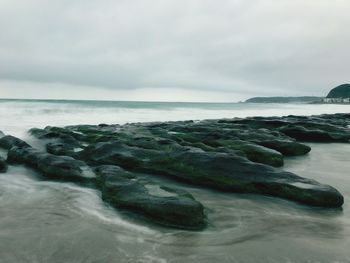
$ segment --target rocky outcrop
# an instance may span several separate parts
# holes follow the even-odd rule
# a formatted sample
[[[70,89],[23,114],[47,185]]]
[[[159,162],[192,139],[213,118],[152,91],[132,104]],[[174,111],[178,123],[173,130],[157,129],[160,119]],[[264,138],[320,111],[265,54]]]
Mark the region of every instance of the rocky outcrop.
[[[46,144],[46,152],[36,150],[20,139],[10,136],[0,137],[0,146],[8,150],[8,163],[21,163],[37,169],[47,179],[61,180],[88,183],[101,191],[103,199],[116,209],[125,209],[161,224],[189,229],[202,229],[205,225],[204,207],[187,192],[159,183],[152,182],[150,174],[221,191],[236,193],[249,193],[277,197],[307,205],[322,207],[341,207],[345,199],[334,187],[281,170],[285,157],[306,155],[312,149],[303,142],[339,142],[348,143],[350,139],[350,114],[336,114],[314,116],[258,117],[195,121],[186,121],[155,123],[139,123],[122,125],[82,125],[62,127],[47,127],[43,129],[31,129],[30,133]]]
[[[282,172],[268,166],[251,162],[242,157],[223,153],[197,152],[189,152],[175,153],[161,157],[153,162],[148,163],[148,169],[158,174],[166,174],[196,184],[208,186],[216,189],[233,192],[262,194],[274,196],[303,203],[310,205],[328,207],[338,207],[342,206],[344,200],[341,194],[335,189],[327,185],[323,185],[315,181],[300,177],[294,174],[287,172]]]
[[[266,129],[281,133],[295,140],[303,142],[349,142],[350,138],[350,131],[349,127],[350,121],[350,114],[336,114],[330,115],[324,114],[326,115],[310,116],[306,117],[302,116],[288,116],[279,118],[267,117],[256,117],[232,120],[231,123],[244,125],[254,129]]]
[[[47,179],[84,183],[90,186],[94,186],[102,192],[102,199],[114,207],[131,211],[144,217],[150,219],[154,222],[169,226],[187,229],[199,230],[205,227],[206,223],[204,208],[199,202],[195,200],[191,194],[186,191],[162,185],[155,183],[150,180],[141,179],[134,173],[128,172],[117,166],[103,166],[93,167],[87,166],[85,162],[73,158],[69,156],[55,155],[32,148],[26,144],[22,144],[22,147],[14,146],[8,151],[8,156],[7,161],[11,164],[23,164],[33,168],[40,172],[41,175]],[[0,172],[2,172],[2,162],[6,166],[5,160],[0,157]]]
[[[343,197],[337,190],[329,186],[321,184],[315,181],[300,177],[294,174],[277,170],[269,166],[254,163],[241,156],[230,153],[206,152],[197,148],[185,148],[180,151],[171,150],[166,152],[157,150],[141,149],[137,147],[128,146],[119,142],[101,142],[88,147],[82,152],[80,158],[94,164],[116,164],[120,166],[133,171],[144,172],[166,176],[190,183],[228,192],[251,193],[275,196],[299,202],[310,205],[328,207],[338,207],[343,205]]]
[[[298,140],[298,141],[309,142],[347,142],[350,140],[350,136],[347,134],[337,133],[339,132],[326,131],[318,129],[310,129],[303,127],[305,126],[293,125],[289,125],[284,127],[283,126],[280,130],[280,131],[288,136]]]
[[[295,123],[307,131],[318,130],[335,140],[330,134],[338,133],[345,139],[349,134],[349,130],[346,126],[347,116],[343,117],[344,124],[335,123],[333,116],[325,116],[304,117],[290,116],[282,118],[255,118],[237,119],[176,122],[132,124],[125,125],[75,126],[66,127],[64,134],[77,135],[74,139],[77,150],[73,150],[69,143],[65,143],[62,134],[57,137],[60,142],[52,145],[48,144],[48,148],[52,152],[69,155],[93,165],[117,165],[132,172],[143,172],[165,176],[194,184],[230,192],[253,193],[274,196],[310,205],[328,207],[340,207],[343,203],[343,197],[336,189],[305,178],[300,177],[294,174],[274,169],[273,166],[278,167],[283,165],[283,156],[294,156],[307,154],[312,148],[295,140],[317,141],[319,137],[314,134],[314,138],[300,137],[288,133],[287,129]],[[52,126],[41,131],[42,134],[51,132]]]

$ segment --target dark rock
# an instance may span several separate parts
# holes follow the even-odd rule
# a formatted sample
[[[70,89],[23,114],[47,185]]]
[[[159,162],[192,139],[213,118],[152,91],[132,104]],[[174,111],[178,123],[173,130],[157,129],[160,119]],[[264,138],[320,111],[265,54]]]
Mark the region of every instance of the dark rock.
[[[85,150],[79,153],[78,158],[88,162],[94,165],[105,164],[118,165],[126,169],[133,170],[142,166],[143,158],[147,159],[149,155],[153,153],[157,155],[161,153],[157,151],[151,150],[146,150],[134,147],[131,147],[119,142],[102,142],[86,147]]]
[[[289,123],[288,121],[282,118],[270,118],[256,117],[253,117],[249,118],[240,119],[226,120],[221,120],[221,122],[225,123],[229,122],[230,123],[238,124],[242,124],[246,125],[251,128],[256,129],[263,128],[270,129],[274,129],[279,128],[285,125],[288,125]]]
[[[8,150],[9,149],[16,146],[19,147],[29,147],[31,146],[22,140],[16,137],[9,135],[7,135],[0,138],[0,147]]]
[[[102,193],[102,198],[116,208],[124,208],[140,214],[158,223],[176,227],[191,229],[202,229],[205,225],[205,219],[203,206],[192,197],[188,192],[151,183],[144,185],[139,182],[133,174],[122,169],[116,166],[98,166],[95,170]]]
[[[231,140],[219,140],[221,146],[226,148],[231,149],[242,152],[247,159],[253,162],[265,164],[270,165],[275,167],[279,167],[283,166],[284,161],[283,159],[283,155],[279,152],[273,149],[267,148],[260,145],[255,144],[238,140],[235,141]]]
[[[282,133],[287,136],[287,139],[293,138],[299,141],[306,142],[349,142],[350,138],[350,131],[349,127],[350,121],[349,117],[345,114],[336,114],[336,116],[332,115],[306,116],[289,116],[277,118],[278,117],[257,117],[242,119],[236,119],[225,121],[234,124],[243,124],[252,129],[261,129],[261,128]]]
[[[68,143],[56,142],[51,142],[46,144],[46,148],[47,152],[56,155],[70,156],[74,157],[76,153],[84,149],[79,147],[74,147],[74,145]]]
[[[82,161],[80,161],[68,156],[55,155],[37,150],[29,146],[30,147],[12,147],[8,153],[8,162],[14,164],[23,164],[31,167],[39,171],[44,177],[49,179],[89,183],[98,187],[102,193],[102,198],[116,208],[122,208],[132,211],[150,219],[155,222],[170,226],[191,229],[201,229],[205,227],[204,207],[187,192],[178,190],[164,186],[160,186],[154,183],[143,184],[133,174],[122,169],[116,166],[101,166],[96,168],[97,179],[94,171]],[[60,145],[55,146],[60,147]]]
[[[343,203],[343,196],[333,188],[272,167],[278,167],[283,165],[283,156],[295,156],[304,155],[311,151],[310,147],[297,141],[324,142],[348,142],[350,137],[350,114],[336,114],[332,115],[270,117],[254,117],[242,119],[237,118],[233,119],[193,121],[184,121],[157,123],[141,123],[121,125],[81,125],[62,128],[51,127],[45,128],[46,132],[53,132],[57,134],[52,138],[60,141],[52,141],[46,146],[49,152],[59,155],[68,155],[86,162],[91,165],[117,165],[133,172],[142,172],[168,176],[180,180],[224,191],[261,194],[279,197],[311,205],[327,207],[340,207]],[[71,136],[75,141],[74,145],[70,145],[66,135]]]
[[[204,150],[207,150],[206,146],[215,147],[214,151],[218,151],[218,147],[230,148],[243,153],[249,160],[260,163],[266,164],[277,167],[283,165],[283,157],[272,151],[269,152],[267,148],[275,150],[285,156],[294,156],[307,154],[311,149],[309,146],[296,142],[291,138],[282,133],[277,130],[272,130],[272,127],[278,127],[289,124],[285,121],[277,120],[263,121],[260,117],[259,121],[251,120],[249,121],[253,122],[248,125],[242,124],[242,120],[231,120],[226,119],[217,121],[215,129],[221,132],[206,132],[202,133],[196,132],[172,134],[171,138],[184,145],[199,147]],[[256,147],[258,146],[264,146],[266,148]],[[208,151],[212,151],[214,149],[208,149]],[[271,154],[270,158],[267,157]],[[210,122],[215,122],[214,120]],[[167,136],[163,134],[162,136]]]
[[[176,141],[178,141],[180,145],[187,146],[197,147],[207,151],[213,151],[222,152],[226,149],[224,152],[228,153],[228,149],[233,150],[234,154],[241,155],[254,162],[261,163],[277,167],[283,166],[283,157],[280,152],[279,152],[274,149],[260,145],[255,141],[258,136],[256,133],[247,135],[247,130],[244,134],[240,134],[238,130],[234,129],[229,132],[213,132],[207,127],[205,132],[199,132],[197,128],[195,132],[172,134],[171,138]],[[262,135],[264,133],[260,131],[260,137],[266,138],[270,138],[271,136],[266,137]],[[273,135],[272,138],[276,138]]]
[[[79,133],[65,129],[64,128],[47,126],[43,129],[33,128],[29,130],[29,133],[33,136],[39,139],[53,140],[53,139],[57,141],[61,141],[70,145],[75,146],[79,145],[78,140],[81,140],[85,138]]]
[[[310,205],[328,207],[340,207],[343,203],[343,197],[337,190],[330,186],[321,184],[315,181],[300,177],[292,173],[280,171],[265,165],[253,163],[239,156],[234,156],[222,153],[194,152],[188,152],[176,153],[163,156],[156,160],[151,161],[144,165],[150,171],[159,174],[165,174],[196,184],[208,186],[221,190],[234,192],[264,194],[283,198],[299,202]]]
[[[32,167],[36,169],[45,177],[52,179],[64,180],[73,181],[88,181],[95,177],[94,173],[91,170],[84,162],[75,159],[71,157],[65,156],[58,156],[43,152],[30,147],[21,148],[19,147],[14,147],[9,150],[8,155],[8,163],[15,163],[24,164]]]
[[[8,169],[7,164],[5,160],[6,159],[3,159],[0,155],[0,173],[5,173],[7,170]]]
[[[265,147],[273,149],[279,152],[285,156],[297,156],[304,155],[310,152],[311,151],[311,147],[307,146],[307,145],[292,141],[274,140],[266,140],[262,141],[259,141],[256,143]]]
[[[165,175],[194,184],[230,192],[251,193],[261,194],[275,196],[315,206],[334,207],[340,207],[343,203],[343,197],[337,190],[329,186],[321,184],[315,181],[303,178],[291,173],[280,171],[268,166],[254,163],[242,157],[231,154],[212,152],[206,152],[198,149],[187,148],[183,151],[167,151],[147,150],[129,146],[119,143],[99,143],[95,145],[87,147],[83,152],[82,158],[87,158],[88,162],[103,164],[115,164],[134,171],[147,172],[160,175]]]
[[[302,126],[296,126],[288,125],[290,126],[283,127],[279,130],[283,133],[290,137],[291,137],[300,141],[313,142],[349,142],[350,138],[350,134],[345,134],[334,132],[328,132],[323,130],[317,129],[310,130]]]

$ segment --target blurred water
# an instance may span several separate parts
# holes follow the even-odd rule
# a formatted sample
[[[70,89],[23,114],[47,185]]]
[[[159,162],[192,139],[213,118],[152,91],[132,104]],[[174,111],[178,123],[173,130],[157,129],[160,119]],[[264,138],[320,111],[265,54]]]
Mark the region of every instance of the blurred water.
[[[102,101],[68,101],[46,100],[0,100],[0,115],[1,125],[0,130],[9,133],[20,136],[24,136],[24,132],[33,127],[44,127],[48,125],[55,125],[59,126],[79,124],[97,124],[101,123],[120,124],[131,122],[168,121],[176,120],[225,118],[255,116],[280,116],[292,114],[299,115],[307,115],[327,113],[333,113],[350,112],[350,105],[312,104],[262,104],[240,103],[180,103],[158,102],[124,102]]]
[[[287,159],[284,169],[332,185],[342,192],[345,198],[343,210],[312,208],[275,198],[243,194],[226,194],[172,182],[171,183],[188,190],[205,205],[210,225],[203,232],[193,232],[164,228],[141,220],[128,214],[110,208],[102,202],[97,191],[66,183],[46,182],[33,171],[20,166],[10,167],[9,172],[0,176],[0,262],[12,263],[65,262],[202,262],[250,262],[254,263],[267,262],[350,262],[350,215],[348,203],[350,199],[350,144],[311,144],[312,152],[306,156]],[[199,105],[163,105],[155,107],[138,105],[113,106],[101,104],[97,106],[92,102],[82,103],[76,102],[0,101],[0,130],[26,138],[25,130],[32,127],[88,123],[120,123],[142,121],[213,118],[241,116],[327,113],[334,112],[349,112],[348,106],[340,105],[262,105],[251,104]],[[156,176],[153,180],[162,180]]]

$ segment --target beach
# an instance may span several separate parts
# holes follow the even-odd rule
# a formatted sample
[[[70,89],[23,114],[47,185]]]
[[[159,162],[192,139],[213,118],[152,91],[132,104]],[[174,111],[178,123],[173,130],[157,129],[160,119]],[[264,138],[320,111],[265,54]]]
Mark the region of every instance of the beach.
[[[204,205],[208,221],[207,227],[201,231],[191,231],[166,227],[128,216],[124,213],[111,207],[102,201],[99,191],[67,182],[58,182],[46,180],[33,170],[20,165],[10,166],[8,172],[0,175],[0,197],[1,201],[0,238],[0,262],[115,262],[171,262],[350,262],[350,255],[348,249],[350,242],[350,213],[348,207],[350,196],[350,179],[347,175],[350,167],[347,157],[350,152],[350,143],[305,143],[313,148],[306,156],[284,157],[284,167],[279,168],[332,186],[339,190],[344,197],[344,204],[341,209],[327,209],[309,206],[275,197],[250,194],[224,193],[165,178],[151,177],[156,182],[169,183],[189,192]],[[43,128],[47,126],[60,126],[84,124],[120,124],[140,122],[195,120],[258,116],[308,115],[328,113],[349,113],[349,105],[268,104],[231,104],[126,102],[1,100],[0,104],[0,113],[2,124],[0,128],[4,133],[16,136],[30,143],[35,143],[35,139],[26,132],[32,128]]]

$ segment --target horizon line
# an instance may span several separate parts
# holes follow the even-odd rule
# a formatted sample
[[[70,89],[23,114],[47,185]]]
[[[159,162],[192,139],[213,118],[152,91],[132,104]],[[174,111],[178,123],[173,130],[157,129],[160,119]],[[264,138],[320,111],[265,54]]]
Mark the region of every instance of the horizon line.
[[[132,102],[153,103],[195,103],[216,104],[222,104],[241,103],[245,101],[246,100],[242,101],[222,102],[204,101],[156,101],[136,100],[116,100],[96,99],[54,99],[46,98],[48,99],[38,98],[0,98],[0,101],[8,100],[15,101],[65,101],[69,101],[73,102],[86,101],[92,102],[96,101],[101,102]]]

